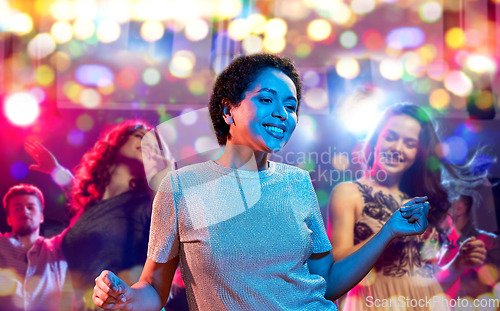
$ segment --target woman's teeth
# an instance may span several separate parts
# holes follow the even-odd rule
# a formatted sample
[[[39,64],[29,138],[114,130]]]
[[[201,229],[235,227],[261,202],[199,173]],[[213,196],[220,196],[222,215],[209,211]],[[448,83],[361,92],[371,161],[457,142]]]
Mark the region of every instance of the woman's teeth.
[[[274,132],[283,134],[281,133],[285,132],[281,129],[277,127],[269,126],[265,126],[266,130],[267,128],[268,130]]]

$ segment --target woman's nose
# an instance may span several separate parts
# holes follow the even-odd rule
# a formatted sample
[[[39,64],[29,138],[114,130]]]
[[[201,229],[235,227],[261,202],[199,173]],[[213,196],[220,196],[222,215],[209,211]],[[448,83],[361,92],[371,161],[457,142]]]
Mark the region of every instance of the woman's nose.
[[[272,113],[273,118],[274,117],[278,117],[282,121],[286,120],[288,117],[288,113],[285,108],[281,104],[277,104],[279,105],[276,105]]]
[[[390,148],[392,152],[402,152],[403,148],[403,142],[402,140],[398,140],[390,147],[392,148]]]

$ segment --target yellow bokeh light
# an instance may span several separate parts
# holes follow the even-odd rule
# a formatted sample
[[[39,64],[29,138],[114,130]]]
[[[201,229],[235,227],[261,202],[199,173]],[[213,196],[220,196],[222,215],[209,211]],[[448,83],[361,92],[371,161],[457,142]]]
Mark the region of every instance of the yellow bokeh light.
[[[407,73],[413,76],[418,77],[425,75],[426,64],[425,62],[420,56],[417,52],[411,51],[403,54],[402,59]]]
[[[152,42],[156,41],[162,38],[164,34],[164,27],[162,23],[158,21],[154,20],[146,20],[142,25],[140,30],[141,36],[145,41]]]
[[[297,56],[303,58],[309,56],[312,50],[312,46],[306,42],[303,42],[298,44],[295,51]]]
[[[216,6],[216,16],[222,19],[227,19],[232,18],[239,15],[241,13],[243,6],[242,7],[242,2],[238,0],[218,0]]]
[[[435,109],[441,110],[446,108],[449,106],[451,98],[449,93],[446,90],[442,89],[437,89],[433,91],[432,91],[429,97],[429,105]]]
[[[382,76],[386,79],[393,81],[400,80],[403,75],[404,71],[404,67],[399,59],[390,58],[386,58],[380,62],[379,69],[380,72]]]
[[[100,23],[97,28],[97,37],[101,43],[110,43],[115,41],[119,38],[121,33],[121,29],[118,23],[114,21],[108,20],[107,20]]]
[[[175,53],[169,65],[169,68],[172,75],[179,78],[186,78],[191,75],[193,68],[194,68],[196,59],[194,54],[188,50],[182,50]]]
[[[446,33],[445,38],[446,44],[451,48],[456,49],[462,46],[465,42],[465,35],[462,29],[456,27],[449,29]]]
[[[493,106],[494,100],[494,98],[491,92],[484,90],[476,97],[475,102],[476,106],[480,109],[485,110],[489,109]]]
[[[469,69],[477,73],[483,73],[488,72],[492,73],[496,71],[496,64],[494,60],[487,56],[483,55],[476,54],[472,54],[467,57],[466,64]]]
[[[64,93],[72,102],[77,103],[79,102],[80,93],[82,92],[83,88],[83,87],[76,83],[72,81],[69,81],[64,85],[63,90]]]
[[[35,78],[38,84],[42,85],[43,86],[48,86],[52,84],[54,80],[55,76],[54,70],[49,66],[45,65],[40,65],[35,71]]]
[[[70,41],[73,37],[73,30],[71,25],[66,21],[59,21],[55,23],[54,23],[52,27],[51,28],[51,34],[55,41],[59,44],[63,44]]]
[[[68,21],[72,20],[76,17],[75,13],[75,3],[72,1],[64,0],[60,0],[52,3],[49,8],[49,11],[51,15],[54,19],[64,21]]]
[[[276,8],[277,12],[279,12],[290,21],[296,21],[301,20],[305,18],[309,15],[311,11],[311,7],[306,6],[302,0],[288,0],[286,1],[276,1],[280,4]]]
[[[115,87],[113,83],[109,83],[109,84],[101,86],[98,86],[97,88],[100,93],[104,95],[108,95],[113,93],[115,89]]]
[[[252,34],[261,34],[264,32],[266,24],[266,19],[263,15],[259,14],[251,14],[247,19],[250,24],[250,29]]]
[[[428,62],[432,61],[436,56],[437,52],[437,51],[434,45],[430,44],[426,44],[418,49],[418,53],[420,57]]]
[[[87,108],[94,108],[98,106],[101,102],[101,95],[95,89],[91,89],[89,88],[87,89],[83,89],[80,94],[79,98],[82,105]]]
[[[80,40],[84,40],[90,38],[94,34],[95,30],[95,25],[93,20],[89,19],[81,18],[79,18],[74,21],[73,26],[74,37]]]
[[[185,29],[185,34],[187,38],[191,41],[199,41],[207,37],[207,36],[209,32],[209,28],[208,24],[205,20],[201,19],[192,19],[187,22]]]
[[[328,95],[326,91],[322,88],[310,88],[305,92],[304,96],[304,100],[307,106],[308,106],[314,109],[320,109],[325,108],[328,103]]]
[[[284,49],[286,45],[286,40],[283,38],[274,38],[266,37],[263,41],[263,45],[264,49],[272,53],[278,53],[284,50]]]
[[[375,0],[352,0],[351,4],[351,8],[353,12],[360,15],[369,13],[375,9],[376,4]]]
[[[251,26],[248,20],[246,19],[238,18],[230,22],[228,29],[228,34],[230,38],[236,41],[240,41],[243,40],[249,36],[251,31]]]
[[[307,32],[310,38],[315,41],[321,41],[329,37],[332,31],[332,30],[331,26],[329,22],[323,19],[316,19],[310,23],[307,29]]]
[[[0,296],[8,296],[12,295],[16,292],[17,284],[23,279],[12,269],[0,269]]]
[[[353,58],[341,58],[336,64],[336,70],[339,76],[340,76],[346,79],[352,79],[358,76],[360,69],[359,64],[357,60]]]
[[[285,35],[287,31],[287,25],[285,21],[283,19],[279,18],[273,18],[268,21],[265,27],[265,37],[271,39],[283,38]]]
[[[58,51],[51,56],[50,61],[51,65],[59,72],[63,72],[69,69],[71,65],[71,60],[69,56],[64,52],[62,51]]]
[[[403,51],[402,49],[393,48],[390,46],[386,46],[385,51],[387,55],[393,57],[397,57],[401,56],[401,55]]]
[[[243,49],[248,53],[251,54],[260,52],[263,48],[263,41],[261,37],[259,36],[252,35],[243,40],[242,45]]]
[[[187,83],[188,85],[188,87],[191,93],[195,95],[200,95],[205,93],[206,91],[204,80],[203,78],[199,77],[193,77],[189,79]]]
[[[490,263],[491,264],[486,264],[480,267],[478,271],[478,276],[479,280],[485,284],[492,286],[494,286],[496,281],[499,277],[499,273],[498,268],[494,265]]]
[[[10,30],[20,36],[30,33],[33,28],[33,22],[30,16],[24,13],[20,13],[11,17],[9,21]]]
[[[329,18],[335,23],[339,25],[344,25],[348,23],[351,19],[353,15],[353,14],[350,7],[346,4],[342,2],[333,2],[332,7],[330,10],[331,13]]]

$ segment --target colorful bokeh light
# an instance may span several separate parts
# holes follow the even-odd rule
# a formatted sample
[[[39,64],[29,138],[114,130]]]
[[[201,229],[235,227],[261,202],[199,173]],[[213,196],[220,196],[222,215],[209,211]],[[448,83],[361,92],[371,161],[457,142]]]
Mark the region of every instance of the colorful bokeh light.
[[[336,70],[339,76],[346,79],[353,79],[358,76],[360,69],[358,61],[354,58],[341,58],[336,64]]]
[[[4,111],[7,117],[13,124],[21,126],[26,126],[31,124],[39,117],[40,111],[38,100],[30,93],[17,93],[10,96],[6,99],[4,106]]]
[[[94,64],[90,64],[84,65],[78,67],[75,72],[75,77],[77,81],[81,84],[89,86],[95,86],[108,84],[114,81],[114,76],[112,71],[108,67],[100,65]]]
[[[12,177],[18,180],[24,179],[28,175],[29,171],[28,167],[25,163],[20,161],[15,161],[10,167],[10,173]]]
[[[356,46],[358,39],[356,33],[350,30],[347,30],[340,35],[339,41],[342,47],[349,49],[354,48],[352,47]]]

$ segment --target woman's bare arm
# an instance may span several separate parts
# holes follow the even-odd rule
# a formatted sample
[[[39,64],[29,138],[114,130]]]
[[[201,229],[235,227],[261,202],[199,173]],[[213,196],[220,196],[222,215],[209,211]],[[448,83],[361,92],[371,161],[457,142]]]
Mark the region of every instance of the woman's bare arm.
[[[139,281],[130,287],[110,271],[106,270],[101,273],[96,279],[96,285],[94,288],[93,300],[96,305],[102,308],[115,310],[120,309],[127,311],[158,311],[164,306],[167,300],[174,275],[178,262],[178,257],[177,257],[165,263],[157,263],[147,258],[147,260]]]
[[[356,211],[361,200],[357,185],[351,182],[345,182],[336,186],[332,192],[329,203],[330,235],[330,241],[332,245],[332,253],[335,260],[339,260],[351,254],[359,249],[369,241],[376,233],[376,232],[367,239],[360,243],[354,246],[354,228],[356,220]]]

